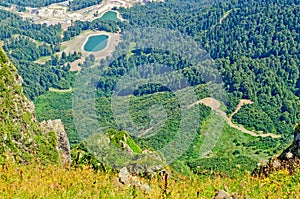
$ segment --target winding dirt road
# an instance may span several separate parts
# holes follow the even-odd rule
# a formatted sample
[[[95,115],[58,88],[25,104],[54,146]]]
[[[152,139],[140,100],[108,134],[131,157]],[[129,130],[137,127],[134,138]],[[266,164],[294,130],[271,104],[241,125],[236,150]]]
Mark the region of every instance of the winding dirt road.
[[[267,137],[269,136],[273,138],[279,138],[282,136],[276,134],[268,133],[256,132],[245,129],[242,125],[237,125],[233,123],[232,122],[232,116],[237,113],[242,106],[246,104],[249,104],[254,103],[250,100],[241,100],[240,102],[233,113],[232,113],[230,117],[228,118],[226,114],[223,110],[220,109],[221,105],[221,103],[217,100],[213,98],[205,98],[200,100],[199,100],[189,105],[187,108],[191,108],[191,107],[201,103],[202,104],[203,104],[210,107],[213,110],[217,112],[223,117],[230,127],[234,128],[242,132],[250,135],[256,137]]]
[[[252,104],[254,103],[250,100],[246,99],[241,99],[234,112],[230,115],[229,119],[232,120],[233,115],[235,115],[242,107],[243,106],[248,104]]]

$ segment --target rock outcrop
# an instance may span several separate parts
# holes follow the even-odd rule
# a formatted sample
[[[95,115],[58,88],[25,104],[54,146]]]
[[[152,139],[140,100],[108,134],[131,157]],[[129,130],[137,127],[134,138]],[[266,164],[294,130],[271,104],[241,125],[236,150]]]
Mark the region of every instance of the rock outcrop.
[[[234,197],[229,195],[226,191],[222,190],[221,190],[217,193],[216,194],[214,197],[214,199],[233,199]]]
[[[59,152],[61,161],[64,165],[70,163],[71,159],[70,145],[69,142],[68,137],[63,124],[61,120],[59,119],[55,120],[50,120],[41,122],[41,127],[45,129],[46,132],[51,132],[49,131],[55,132],[57,139],[57,148]]]
[[[166,165],[163,159],[162,155],[159,154],[159,153],[148,150],[144,150],[141,154],[137,154],[136,157],[136,161],[128,164],[127,167],[128,171],[134,175],[141,175],[151,177],[155,176],[155,174],[161,171]]]
[[[137,176],[133,176],[127,169],[128,168],[124,167],[120,170],[119,175],[118,182],[119,182],[124,185],[129,186],[134,186],[140,189],[145,191],[149,191],[150,190],[150,186],[148,184],[144,183],[143,182],[139,180]]]
[[[272,158],[269,161],[266,165],[257,165],[257,167],[253,172],[254,175],[261,176],[267,176],[274,171],[286,169],[292,174],[293,174],[295,168],[300,168],[300,124],[297,124],[294,130],[294,140],[292,144],[285,150],[279,155]]]
[[[0,50],[0,127],[0,163],[6,161],[12,161],[22,163],[27,163],[33,160],[41,162],[59,162],[59,155],[56,149],[58,141],[54,132],[47,132],[42,129],[35,116],[33,103],[25,97],[21,86],[23,81],[14,65],[10,62],[1,47]]]

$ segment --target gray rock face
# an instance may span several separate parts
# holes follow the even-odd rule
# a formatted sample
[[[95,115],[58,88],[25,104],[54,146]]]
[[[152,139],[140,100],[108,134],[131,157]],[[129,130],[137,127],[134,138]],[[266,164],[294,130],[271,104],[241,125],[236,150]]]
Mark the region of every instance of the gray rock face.
[[[126,167],[124,167],[120,170],[119,175],[119,182],[120,182],[125,185],[129,185],[130,183],[131,174],[129,173]]]
[[[299,157],[297,158],[300,158],[300,125],[298,125],[295,127],[294,136],[294,145],[297,149],[297,154],[295,154]]]
[[[221,190],[215,195],[214,199],[231,199],[234,197],[229,196],[229,195],[226,191],[222,190]]]
[[[159,153],[150,151],[143,151],[142,154],[140,154],[136,155],[136,161],[130,163],[126,166],[129,172],[134,175],[145,175],[151,178],[156,174],[163,169],[166,164],[163,159],[163,158]]]
[[[149,191],[150,190],[150,186],[147,184],[140,181],[137,176],[134,176],[130,174],[126,167],[124,167],[120,170],[119,175],[119,182],[122,184],[126,186],[135,186],[140,189],[145,191]]]
[[[120,143],[123,149],[128,153],[132,155],[133,155],[134,152],[133,151],[128,144],[122,141],[120,141]]]
[[[33,114],[33,120],[36,121],[35,113],[34,109],[35,111],[35,107],[33,102],[29,100],[28,100],[24,102],[25,109],[32,114]]]
[[[297,124],[294,130],[294,140],[292,144],[292,145],[282,152],[278,158],[281,161],[293,161],[300,158],[300,124]]]
[[[49,121],[45,121],[41,122],[41,126],[47,131],[52,131],[56,133],[58,144],[57,148],[59,151],[61,155],[61,159],[63,164],[66,164],[70,163],[71,159],[70,151],[70,147],[68,138],[63,124],[61,121],[62,120],[47,120]]]
[[[23,80],[21,76],[19,75],[18,74],[15,80],[15,83],[21,86],[22,86],[23,82]]]
[[[300,168],[300,124],[297,124],[294,130],[294,140],[292,144],[279,155],[274,157],[270,159],[266,165],[259,165],[253,172],[254,175],[258,175],[260,176],[262,175],[267,176],[274,171],[282,169],[288,169],[292,175],[292,172],[293,174],[295,168]]]

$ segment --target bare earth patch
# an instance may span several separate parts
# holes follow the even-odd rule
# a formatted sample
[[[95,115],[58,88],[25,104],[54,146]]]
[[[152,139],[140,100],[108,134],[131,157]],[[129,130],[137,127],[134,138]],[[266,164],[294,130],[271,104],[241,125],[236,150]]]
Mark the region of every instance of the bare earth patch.
[[[229,119],[232,120],[233,115],[235,115],[242,107],[243,106],[247,104],[252,104],[254,103],[250,100],[246,99],[241,99],[234,112],[230,115]]]
[[[220,24],[222,24],[223,20],[224,20],[228,17],[231,12],[231,10],[230,10],[228,11],[227,11],[224,15],[219,21]]]

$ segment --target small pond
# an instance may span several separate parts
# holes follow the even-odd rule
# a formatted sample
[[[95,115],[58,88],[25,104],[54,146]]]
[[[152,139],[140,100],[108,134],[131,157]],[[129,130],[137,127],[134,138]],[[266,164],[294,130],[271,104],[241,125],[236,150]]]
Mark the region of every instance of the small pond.
[[[106,48],[107,44],[108,44],[108,40],[109,36],[105,35],[92,35],[94,36],[89,36],[89,37],[84,46],[84,50],[88,52],[97,52]]]
[[[108,11],[104,13],[99,20],[108,21],[120,21],[120,19],[118,17],[118,13],[115,11]]]

